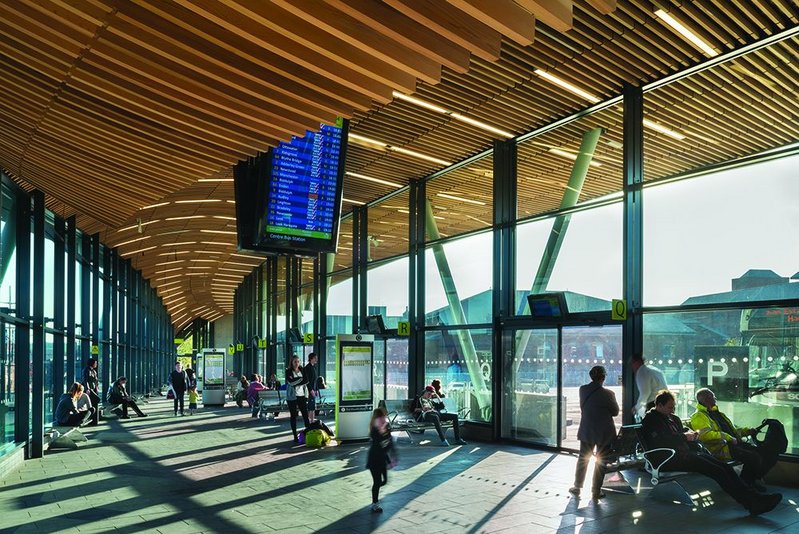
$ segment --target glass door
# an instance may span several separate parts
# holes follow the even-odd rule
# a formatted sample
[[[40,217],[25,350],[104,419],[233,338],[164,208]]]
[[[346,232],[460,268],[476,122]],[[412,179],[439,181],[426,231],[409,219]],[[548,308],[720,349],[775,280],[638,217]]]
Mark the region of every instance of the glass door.
[[[603,326],[564,326],[561,331],[561,351],[562,357],[561,370],[565,425],[561,440],[561,448],[580,450],[577,434],[581,418],[579,387],[590,382],[589,372],[592,367],[599,365],[603,366],[607,373],[604,385],[616,394],[616,399],[621,409],[622,397],[622,325],[605,325]],[[614,419],[617,429],[623,424],[621,411]]]
[[[558,446],[558,431],[556,423],[558,419],[558,388],[559,332],[558,328],[543,328],[541,329],[523,329],[507,331],[504,338],[504,376],[501,427],[502,437],[543,445]]]
[[[577,432],[581,419],[579,387],[590,382],[589,371],[595,364],[604,366],[608,375],[604,385],[615,392],[618,403],[622,402],[622,325],[610,325],[596,326],[578,325],[543,328],[507,330],[503,336],[504,356],[504,374],[501,437],[542,445],[578,450]],[[620,412],[614,420],[618,428],[621,424],[622,416]]]

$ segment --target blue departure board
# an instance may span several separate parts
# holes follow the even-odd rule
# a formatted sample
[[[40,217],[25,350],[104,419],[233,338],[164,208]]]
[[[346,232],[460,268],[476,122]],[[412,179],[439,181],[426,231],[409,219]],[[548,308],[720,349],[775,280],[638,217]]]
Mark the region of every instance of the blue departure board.
[[[304,137],[293,137],[290,142],[284,142],[272,150],[267,189],[266,209],[262,223],[261,243],[291,248],[314,244],[319,245],[310,248],[320,251],[329,247],[323,246],[336,238],[337,220],[340,214],[342,137],[342,127],[322,125],[318,132],[307,132]]]

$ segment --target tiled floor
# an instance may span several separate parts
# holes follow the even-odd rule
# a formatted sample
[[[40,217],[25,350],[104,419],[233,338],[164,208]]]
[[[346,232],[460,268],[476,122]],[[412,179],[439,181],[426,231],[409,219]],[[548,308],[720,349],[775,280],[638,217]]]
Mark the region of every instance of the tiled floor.
[[[206,410],[191,417],[173,418],[165,401],[159,399],[144,407],[152,417],[123,422],[112,420],[89,432],[90,442],[73,451],[50,451],[43,460],[32,460],[0,482],[0,532],[108,531],[182,533],[187,532],[334,532],[351,533],[382,532],[429,533],[520,532],[524,533],[675,532],[682,534],[725,532],[799,532],[799,489],[783,489],[784,502],[770,514],[753,518],[705,478],[692,476],[688,481],[696,492],[708,488],[715,503],[698,509],[651,500],[646,489],[639,496],[611,493],[600,504],[571,498],[567,492],[576,462],[573,457],[502,445],[476,443],[461,447],[441,448],[435,441],[412,445],[401,435],[399,441],[400,465],[389,473],[389,481],[382,494],[385,512],[378,515],[369,512],[371,477],[364,468],[366,445],[345,445],[319,450],[293,446],[287,423],[269,424],[250,418],[247,410],[232,408]]]

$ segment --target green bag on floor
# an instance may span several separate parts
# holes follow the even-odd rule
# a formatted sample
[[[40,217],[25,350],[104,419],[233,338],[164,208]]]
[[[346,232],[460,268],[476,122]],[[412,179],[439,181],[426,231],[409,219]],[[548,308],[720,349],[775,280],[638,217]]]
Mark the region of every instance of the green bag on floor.
[[[325,446],[330,442],[330,438],[327,433],[322,430],[318,429],[306,431],[306,438],[305,442],[307,447],[315,448],[319,448]]]

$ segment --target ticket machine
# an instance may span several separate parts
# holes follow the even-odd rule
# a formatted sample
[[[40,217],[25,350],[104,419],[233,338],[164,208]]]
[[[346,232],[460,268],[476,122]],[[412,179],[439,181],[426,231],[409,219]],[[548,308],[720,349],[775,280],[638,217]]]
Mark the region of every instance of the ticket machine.
[[[225,362],[226,348],[210,348],[202,350],[202,372],[203,382],[202,399],[204,405],[216,405],[223,406],[225,403]]]

